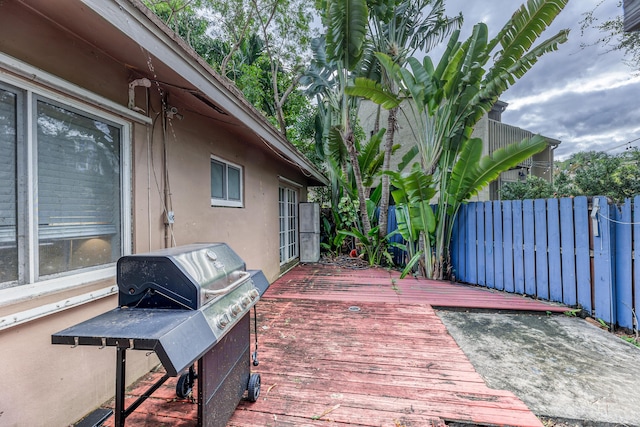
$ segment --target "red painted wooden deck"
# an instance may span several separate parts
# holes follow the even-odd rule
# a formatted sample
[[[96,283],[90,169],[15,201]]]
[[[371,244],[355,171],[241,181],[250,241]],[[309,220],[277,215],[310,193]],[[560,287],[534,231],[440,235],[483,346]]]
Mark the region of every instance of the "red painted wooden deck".
[[[262,376],[261,396],[256,403],[241,402],[228,425],[232,427],[349,425],[354,426],[445,426],[450,422],[461,422],[479,425],[543,426],[534,414],[511,392],[489,389],[436,315],[432,307],[480,308],[504,310],[563,311],[567,308],[518,296],[455,284],[415,279],[397,279],[397,273],[379,269],[352,269],[316,264],[298,266],[271,285],[258,306],[259,366],[253,369]],[[194,426],[196,418],[196,404],[175,399],[175,379],[171,379],[127,419],[127,426]],[[149,375],[127,394],[132,398],[147,388],[160,373]],[[106,425],[113,425],[112,417]]]

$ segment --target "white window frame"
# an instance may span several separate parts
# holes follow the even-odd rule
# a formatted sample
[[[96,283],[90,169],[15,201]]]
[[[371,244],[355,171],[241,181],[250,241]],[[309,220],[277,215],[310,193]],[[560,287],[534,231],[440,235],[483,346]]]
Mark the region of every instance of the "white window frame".
[[[229,207],[244,208],[244,170],[243,166],[230,162],[217,156],[211,155],[209,160],[221,163],[225,166],[226,181],[227,188],[225,188],[225,198],[215,198],[211,195],[211,207]],[[230,200],[228,197],[229,191],[228,184],[229,186],[228,171],[229,166],[239,170],[239,200]],[[213,189],[211,188],[211,193]]]
[[[0,82],[15,89],[20,92],[25,104],[24,122],[19,126],[24,127],[27,158],[27,199],[26,212],[28,220],[27,225],[29,238],[25,243],[27,262],[28,267],[24,274],[23,283],[3,284],[11,287],[0,288],[0,301],[3,305],[43,296],[76,287],[80,285],[114,277],[116,273],[116,262],[72,271],[39,279],[37,273],[37,257],[38,245],[35,191],[35,163],[37,159],[34,119],[34,110],[38,98],[52,101],[61,105],[111,123],[119,127],[121,132],[120,163],[120,225],[121,256],[130,254],[132,245],[132,221],[131,216],[132,174],[131,119],[146,124],[152,122],[149,118],[133,112],[107,99],[7,55],[0,53]]]
[[[285,185],[281,183],[278,188],[279,222],[279,250],[280,266],[284,265],[294,260],[299,257],[299,202],[300,196],[298,190],[289,186]],[[281,190],[284,190],[284,200],[281,199]],[[290,200],[291,195],[295,196],[293,201]],[[290,214],[293,207],[293,215]],[[283,230],[282,224],[286,225]],[[284,210],[281,208],[284,203]],[[293,223],[293,228],[289,227]],[[284,216],[281,214],[284,212]]]

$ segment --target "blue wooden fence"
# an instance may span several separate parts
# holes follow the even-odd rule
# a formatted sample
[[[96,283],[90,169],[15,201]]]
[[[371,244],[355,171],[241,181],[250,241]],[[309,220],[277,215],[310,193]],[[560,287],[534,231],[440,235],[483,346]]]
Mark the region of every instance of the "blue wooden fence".
[[[454,272],[458,281],[531,296],[582,308],[592,315],[609,323],[628,328],[634,328],[635,311],[640,310],[640,263],[634,254],[640,254],[640,207],[640,195],[621,206],[610,204],[605,197],[595,197],[590,201],[585,197],[515,201],[476,202],[464,205],[460,211],[454,230],[452,246],[452,259]]]

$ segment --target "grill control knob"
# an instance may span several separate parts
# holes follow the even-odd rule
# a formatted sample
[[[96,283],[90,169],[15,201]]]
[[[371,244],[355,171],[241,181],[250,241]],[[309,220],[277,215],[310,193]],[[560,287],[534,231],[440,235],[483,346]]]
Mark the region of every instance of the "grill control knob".
[[[229,324],[229,318],[227,314],[223,314],[218,317],[216,322],[218,327],[218,328],[223,329]]]
[[[236,317],[238,313],[240,313],[242,310],[239,304],[233,304],[230,308],[230,312],[232,317]]]
[[[212,261],[217,261],[218,258],[216,253],[215,252],[211,250],[207,250],[206,253],[207,257]]]
[[[259,291],[255,288],[250,291],[249,296],[252,299],[250,300],[255,300],[259,295]]]
[[[250,297],[246,296],[242,298],[241,303],[244,309],[245,308],[252,302],[250,301],[252,301]]]

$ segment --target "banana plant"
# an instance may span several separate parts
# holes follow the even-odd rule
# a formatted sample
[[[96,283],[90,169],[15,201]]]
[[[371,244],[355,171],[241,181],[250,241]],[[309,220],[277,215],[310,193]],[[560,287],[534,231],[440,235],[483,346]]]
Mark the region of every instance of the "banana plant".
[[[396,216],[398,223],[398,231],[406,242],[406,251],[412,261],[416,253],[420,252],[425,254],[423,265],[426,270],[431,270],[433,258],[431,247],[431,243],[436,224],[436,218],[430,203],[435,194],[432,183],[432,176],[426,175],[416,162],[409,173],[405,174],[392,171],[385,172],[390,178],[390,182],[393,187],[392,196],[396,204]],[[424,241],[422,246],[426,249],[419,251],[419,239],[422,234]]]
[[[449,249],[453,224],[460,204],[476,193],[502,172],[516,166],[519,162],[545,148],[545,141],[539,137],[529,139],[495,152],[490,156],[481,157],[483,141],[471,137],[474,127],[483,115],[489,111],[501,94],[532,68],[541,56],[558,49],[559,45],[567,40],[569,30],[563,30],[534,46],[538,38],[564,8],[569,0],[529,0],[521,6],[493,39],[489,39],[487,26],[483,23],[476,24],[470,37],[464,41],[459,41],[460,31],[454,31],[437,67],[427,55],[421,64],[416,58],[408,58],[410,69],[399,66],[391,57],[382,53],[375,54],[389,76],[392,76],[400,89],[396,95],[381,85],[358,79],[346,92],[352,95],[366,97],[387,108],[406,100],[419,141],[422,170],[433,177],[432,187],[438,194],[435,235],[433,242],[422,232],[430,249],[424,253],[428,277],[442,279],[450,276],[451,270]]]
[[[461,14],[450,18],[445,13],[445,0],[366,0],[370,11],[368,38],[372,47],[367,52],[383,52],[393,59],[395,63],[401,66],[418,50],[425,54],[443,40],[454,30],[461,27],[463,19]],[[360,76],[366,76],[379,83],[392,93],[397,93],[398,89],[394,79],[388,76],[374,55],[365,55],[366,72],[361,72]],[[400,106],[393,106],[388,109],[386,138],[384,148],[384,155],[383,171],[391,170],[392,147],[394,146],[395,131],[397,127],[397,117],[400,110]],[[379,221],[381,238],[386,232],[388,205],[390,191],[389,176],[383,175],[381,180],[382,190]]]

